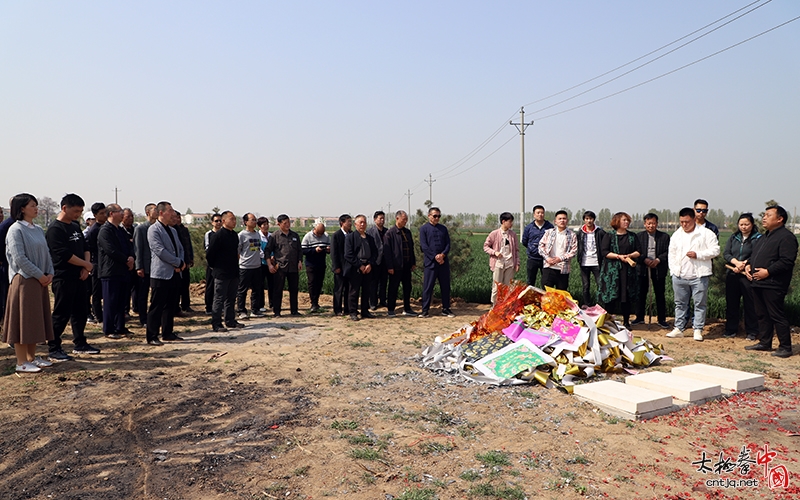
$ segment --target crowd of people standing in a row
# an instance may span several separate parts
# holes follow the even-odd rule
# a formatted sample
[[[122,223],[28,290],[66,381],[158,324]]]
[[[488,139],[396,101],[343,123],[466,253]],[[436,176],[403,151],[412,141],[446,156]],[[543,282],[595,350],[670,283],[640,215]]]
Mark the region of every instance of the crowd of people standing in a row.
[[[412,271],[416,268],[414,236],[407,227],[408,214],[402,210],[395,213],[395,224],[386,228],[386,214],[380,210],[373,214],[373,225],[368,228],[366,216],[344,214],[339,217],[339,229],[329,236],[323,219],[317,219],[312,228],[302,239],[291,228],[291,221],[285,213],[277,217],[278,230],[271,232],[268,218],[248,213],[241,218],[245,228],[237,234],[234,230],[238,221],[230,210],[212,216],[212,229],[205,234],[207,267],[205,304],[207,313],[211,315],[214,332],[243,326],[238,320],[264,316],[269,307],[276,318],[282,316],[282,300],[284,288],[288,288],[290,316],[299,316],[298,302],[299,274],[302,270],[304,257],[312,315],[322,311],[319,302],[329,254],[334,281],[333,315],[349,316],[354,321],[375,317],[373,311],[385,307],[389,317],[396,317],[399,289],[403,287],[403,315],[429,317],[435,281],[439,280],[442,299],[442,315],[453,317],[449,302],[450,282],[448,254],[451,247],[447,228],[439,223],[441,212],[436,208],[430,208],[429,222],[420,229],[419,236],[424,262],[422,311],[417,313],[410,307]],[[248,290],[251,295],[250,310],[246,308]]]
[[[168,201],[146,204],[146,222],[134,225],[132,210],[96,202],[84,216],[84,200],[72,193],[61,199],[61,211],[44,233],[33,221],[39,215],[37,198],[23,193],[11,199],[11,218],[0,223],[1,265],[9,278],[0,285],[0,306],[5,306],[2,339],[15,347],[18,372],[36,372],[53,363],[72,359],[63,349],[61,337],[68,323],[73,328],[73,354],[98,354],[100,350],[88,343],[84,332],[87,321],[102,321],[102,332],[112,340],[132,335],[125,325],[129,310],[138,316],[149,346],[183,340],[173,332],[174,316],[191,311],[189,304],[189,269],[195,261],[190,234]],[[230,211],[214,214],[204,240],[207,262],[205,308],[215,332],[244,327],[238,320],[264,316],[269,307],[274,317],[281,317],[284,287],[289,289],[289,315],[299,316],[298,293],[299,275],[305,263],[312,314],[322,312],[319,302],[329,254],[334,281],[333,314],[347,316],[354,321],[375,317],[374,311],[385,306],[389,317],[397,316],[398,293],[402,284],[402,316],[429,317],[435,284],[439,282],[443,316],[454,317],[450,304],[450,238],[438,208],[432,207],[418,234],[423,257],[422,311],[411,309],[412,272],[416,267],[414,236],[408,228],[408,213],[397,210],[393,227],[386,228],[386,213],[375,211],[370,228],[365,215],[340,215],[339,229],[329,236],[321,218],[302,239],[291,228],[291,221],[285,213],[277,217],[278,229],[271,233],[269,219],[248,213],[241,218],[244,229],[236,233],[237,217]],[[525,227],[520,243],[527,251],[527,279],[533,285],[541,272],[541,285],[567,290],[573,258],[578,265],[583,284],[582,305],[602,304],[611,314],[620,314],[626,328],[644,321],[648,292],[652,284],[659,326],[666,328],[665,283],[671,274],[675,303],[675,322],[667,337],[681,337],[690,319],[690,300],[694,305],[693,339],[702,341],[712,260],[720,254],[717,226],[705,219],[709,203],[697,199],[693,208],[680,210],[680,228],[671,236],[657,229],[658,217],[651,213],[644,217],[645,231],[635,234],[628,230],[632,218],[622,211],[614,215],[608,232],[597,226],[595,213],[586,211],[580,230],[568,230],[566,211],[556,212],[553,223],[545,220],[544,206],[534,206],[534,220]],[[759,341],[746,349],[771,351],[774,331],[780,343],[773,355],[784,357],[792,355],[789,325],[783,306],[797,253],[797,239],[784,227],[788,216],[781,206],[768,207],[762,220],[765,234],[758,233],[752,214],[743,214],[723,253],[726,267],[727,338],[737,334],[742,298],[747,339]],[[496,301],[497,283],[509,283],[520,267],[520,244],[512,228],[514,217],[507,211],[500,216],[500,227],[488,235],[484,245],[493,275],[492,303]],[[48,360],[35,356],[36,344],[46,342],[49,348]],[[595,277],[597,301],[591,295],[590,278]],[[51,283],[55,302],[51,314],[49,292]],[[82,215],[88,226],[84,232],[78,223]]]
[[[625,212],[616,212],[611,221],[611,231],[606,232],[595,224],[596,216],[591,210],[584,213],[582,226],[577,232],[567,229],[567,212],[556,212],[554,224],[544,219],[544,206],[534,206],[534,221],[525,227],[521,245],[527,249],[527,283],[534,284],[540,271],[543,285],[566,291],[573,258],[578,262],[583,287],[582,305],[594,305],[590,292],[590,281],[593,276],[597,289],[597,300],[609,313],[621,315],[625,327],[643,323],[651,284],[655,301],[658,325],[667,330],[665,294],[666,278],[671,276],[675,305],[675,317],[672,330],[665,334],[671,338],[681,338],[691,319],[694,340],[703,341],[707,300],[713,260],[720,254],[719,229],[705,218],[709,203],[699,198],[692,207],[685,207],[679,211],[680,228],[671,235],[658,230],[658,216],[652,212],[644,216],[644,231],[635,234],[628,230],[632,218]],[[746,338],[757,343],[745,347],[749,350],[772,351],[772,339],[776,333],[780,344],[773,356],[787,357],[792,355],[790,328],[784,309],[784,300],[788,290],[798,249],[797,237],[785,227],[789,215],[782,206],[769,206],[762,217],[763,234],[759,233],[752,214],[746,213],[739,217],[736,231],[728,240],[722,253],[726,268],[726,337],[735,337],[739,328],[740,299],[744,306]],[[506,212],[501,217],[501,228],[489,235],[483,249],[491,255],[495,281],[508,283],[513,273],[498,275],[496,262],[504,262],[503,268],[520,265],[515,254],[516,236],[504,220],[514,219]],[[510,250],[504,255],[500,241],[505,241]]]
[[[38,215],[38,202],[34,196],[23,192],[10,200],[11,216],[0,223],[0,271],[10,279],[0,281],[0,302],[3,306],[3,341],[14,346],[18,372],[34,373],[54,363],[73,359],[64,351],[61,337],[69,323],[73,332],[73,355],[99,354],[100,349],[90,344],[85,335],[86,322],[102,323],[102,333],[111,340],[133,335],[126,325],[132,311],[146,330],[146,344],[156,346],[183,339],[173,332],[175,316],[192,311],[189,305],[189,271],[194,259],[190,233],[168,201],[145,205],[146,222],[133,225],[133,212],[116,204],[95,203],[84,215],[85,201],[75,193],[64,196],[57,218],[44,231],[33,222]],[[283,289],[288,286],[290,315],[300,316],[298,304],[298,275],[305,255],[312,314],[320,312],[319,299],[326,270],[327,255],[331,256],[335,285],[333,310],[335,315],[348,315],[353,320],[376,317],[372,311],[386,306],[390,317],[396,316],[399,287],[403,285],[403,315],[429,316],[435,280],[440,282],[443,316],[454,316],[449,307],[449,232],[440,222],[440,210],[429,209],[429,222],[418,232],[424,257],[425,281],[421,313],[412,310],[410,301],[412,272],[416,267],[414,238],[407,226],[408,214],[398,210],[393,227],[385,228],[385,213],[375,212],[373,226],[368,229],[365,215],[339,217],[340,229],[329,238],[322,219],[302,239],[291,229],[291,221],[285,213],[277,217],[278,230],[269,233],[269,219],[248,213],[242,217],[243,231],[235,232],[238,220],[230,210],[214,215],[204,241],[207,262],[205,306],[215,332],[244,327],[237,319],[263,316],[269,306],[277,318],[282,315]],[[36,344],[48,343],[48,358],[35,356]],[[55,302],[51,312],[49,291],[51,283]],[[248,290],[251,295],[251,310],[246,308]],[[83,231],[79,223],[82,217],[88,225]]]
[[[18,372],[37,372],[53,363],[73,359],[63,351],[61,336],[69,323],[73,336],[73,354],[98,354],[100,350],[88,343],[84,332],[88,319],[102,319],[102,331],[109,339],[119,339],[132,334],[125,325],[130,305],[146,328],[148,345],[163,345],[159,336],[168,341],[183,340],[173,333],[174,318],[180,307],[182,283],[188,284],[188,269],[191,265],[192,254],[182,243],[180,219],[168,202],[146,205],[148,221],[133,228],[122,223],[127,219],[132,222],[132,212],[115,204],[95,203],[86,218],[89,226],[84,232],[78,222],[83,215],[84,201],[79,195],[66,194],[61,201],[61,210],[44,232],[32,222],[38,216],[38,200],[32,195],[23,192],[10,201],[11,217],[0,224],[0,239],[4,245],[0,265],[9,278],[0,289],[3,296],[3,341],[14,346]],[[35,356],[36,344],[47,342],[49,352],[48,359]],[[52,283],[54,302],[51,312],[49,290]]]

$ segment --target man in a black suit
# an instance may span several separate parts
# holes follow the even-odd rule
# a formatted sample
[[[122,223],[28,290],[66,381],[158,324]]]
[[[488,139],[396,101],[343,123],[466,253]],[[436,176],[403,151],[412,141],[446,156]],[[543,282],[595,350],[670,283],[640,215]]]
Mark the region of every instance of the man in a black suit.
[[[176,211],[174,213],[175,225],[173,226],[176,230],[181,242],[183,249],[183,260],[187,267],[186,271],[181,274],[181,280],[177,296],[179,302],[179,306],[176,310],[179,317],[185,313],[190,313],[194,312],[190,306],[190,285],[191,281],[189,268],[193,267],[194,263],[194,252],[189,229],[184,225],[180,212]]]
[[[94,265],[91,277],[91,283],[88,290],[89,300],[88,323],[94,323],[102,322],[103,316],[102,307],[102,286],[100,276],[98,241],[99,231],[107,220],[108,213],[106,205],[102,202],[96,202],[91,207],[91,212],[95,219],[95,223],[87,229],[84,235],[90,250],[91,262]]]
[[[385,212],[380,210],[375,212],[373,217],[374,225],[366,229],[377,245],[379,254],[372,282],[372,289],[370,292],[370,310],[374,311],[378,308],[387,306],[386,302],[387,282],[388,273],[383,258],[383,238],[388,230],[385,226]]]
[[[345,237],[344,264],[344,273],[349,281],[350,287],[348,306],[351,320],[358,321],[359,303],[359,295],[361,298],[360,309],[361,319],[376,317],[369,310],[369,297],[372,287],[378,255],[378,248],[373,237],[366,232],[367,224],[366,215],[358,215],[355,219],[356,230]]]
[[[798,243],[795,235],[785,227],[789,215],[783,207],[777,205],[767,206],[762,219],[762,226],[767,232],[759,239],[745,268],[747,278],[752,280],[752,289],[759,327],[759,342],[744,347],[748,350],[771,351],[773,337],[777,335],[779,342],[778,349],[772,352],[772,356],[786,358],[793,355],[790,325],[785,312],[785,298],[792,279],[794,266],[797,259]]]
[[[132,304],[134,313],[138,313],[138,297],[139,279],[135,268],[130,272],[130,288],[124,291],[125,297],[123,298],[126,317],[129,315]],[[134,259],[135,259],[134,232],[137,225],[134,222],[134,214],[131,208],[123,208],[123,218],[120,227],[128,234],[130,247],[134,250]]]
[[[236,216],[230,211],[225,211],[221,213],[222,227],[210,235],[209,244],[206,255],[208,265],[213,268],[214,288],[214,299],[212,307],[212,328],[214,332],[227,332],[229,328],[243,328],[244,324],[236,321],[234,307],[238,285],[239,270],[238,257],[238,237],[234,230],[237,223]]]
[[[632,325],[643,323],[646,311],[649,285],[652,281],[656,304],[658,325],[663,328],[670,328],[666,322],[665,285],[666,279],[669,275],[668,259],[670,239],[668,234],[657,229],[658,223],[658,215],[649,212],[644,218],[644,224],[645,230],[637,234],[641,256],[638,268],[640,292],[636,312],[636,317]]]
[[[108,220],[100,229],[97,236],[99,275],[101,281],[103,305],[102,311],[103,325],[102,332],[110,339],[120,339],[124,336],[132,333],[125,326],[124,308],[125,290],[130,290],[130,272],[134,267],[134,252],[129,242],[128,235],[120,226],[123,216],[123,209],[117,204],[110,204],[106,207],[108,215]]]
[[[395,226],[388,229],[384,236],[384,242],[382,256],[389,276],[388,297],[387,301],[388,317],[396,317],[395,311],[399,287],[402,282],[403,288],[403,316],[417,316],[416,312],[411,309],[410,302],[412,279],[412,272],[416,267],[416,260],[412,233],[406,226],[408,222],[408,215],[404,210],[398,210],[395,215],[396,219]]]
[[[331,256],[332,270],[334,274],[334,283],[333,306],[334,316],[345,315],[347,312],[347,298],[349,295],[349,283],[344,271],[344,248],[346,235],[350,233],[352,229],[352,217],[348,214],[344,214],[339,217],[340,230],[336,231],[332,237]]]

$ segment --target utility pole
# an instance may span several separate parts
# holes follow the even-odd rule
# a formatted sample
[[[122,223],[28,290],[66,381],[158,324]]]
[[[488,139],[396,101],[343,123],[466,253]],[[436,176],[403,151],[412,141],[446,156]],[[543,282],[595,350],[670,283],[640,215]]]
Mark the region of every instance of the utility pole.
[[[115,195],[115,204],[118,204],[118,193],[122,190],[118,189],[115,185],[114,191]]]
[[[525,132],[528,126],[533,124],[534,122],[525,123],[524,118],[524,107],[520,107],[520,122],[518,123],[510,122],[510,124],[515,126],[519,132],[521,139],[521,180],[520,184],[521,188],[521,194],[520,227],[520,238],[524,230],[525,222],[525,152],[525,144],[524,140]]]
[[[406,194],[408,201],[408,211],[407,213],[408,217],[411,217],[411,206],[410,199],[412,194],[409,189]]]
[[[388,207],[387,212],[389,214],[391,214],[391,202],[389,202],[387,203]]]
[[[429,173],[429,179],[423,181],[429,184],[429,200],[433,205],[432,192],[432,184],[437,181],[432,179],[432,174]]]

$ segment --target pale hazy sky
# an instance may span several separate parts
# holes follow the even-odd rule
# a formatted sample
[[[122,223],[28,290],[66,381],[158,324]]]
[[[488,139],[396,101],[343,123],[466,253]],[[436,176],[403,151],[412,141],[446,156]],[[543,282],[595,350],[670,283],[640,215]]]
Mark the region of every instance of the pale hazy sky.
[[[88,203],[113,200],[113,188],[120,187],[120,203],[140,211],[146,202],[168,199],[180,210],[208,211],[213,207],[272,215],[330,215],[407,208],[406,190],[411,189],[412,210],[428,199],[427,175],[433,173],[433,200],[446,213],[519,211],[520,140],[509,120],[518,121],[520,105],[535,123],[526,134],[526,210],[540,202],[547,207],[642,212],[652,207],[677,209],[702,196],[723,210],[761,210],[766,199],[777,199],[791,212],[800,202],[800,20],[681,71],[590,106],[548,118],[550,114],[614,93],[692,62],[800,15],[800,1],[775,0],[713,33],[645,67],[578,98],[543,111],[538,110],[617,75],[621,70],[556,98],[534,102],[631,61],[747,5],[751,1],[453,1],[353,2],[349,1],[177,2],[74,1],[48,2],[6,0],[0,3],[0,201],[22,191],[58,199],[66,192],[78,192]],[[489,144],[455,170],[447,171],[499,130]]]

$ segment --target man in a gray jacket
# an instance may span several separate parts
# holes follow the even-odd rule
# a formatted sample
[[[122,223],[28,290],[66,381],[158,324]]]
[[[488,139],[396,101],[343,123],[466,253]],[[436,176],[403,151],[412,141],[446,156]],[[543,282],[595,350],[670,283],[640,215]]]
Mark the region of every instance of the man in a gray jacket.
[[[257,232],[257,217],[251,213],[246,213],[243,217],[244,228],[238,235],[239,276],[237,292],[237,301],[238,319],[250,319],[250,314],[246,307],[246,298],[248,290],[251,290],[251,309],[253,317],[264,317],[263,313],[259,311],[259,286],[263,295],[263,279],[261,269],[261,239]]]
[[[174,210],[169,202],[163,201],[158,203],[155,209],[157,216],[157,221],[150,226],[147,234],[151,255],[150,277],[151,299],[147,319],[147,341],[149,345],[160,346],[164,344],[159,340],[159,328],[161,331],[163,340],[168,341],[184,340],[173,333],[174,318],[176,313],[177,299],[181,281],[181,272],[188,272],[187,266],[183,259],[184,252],[176,230],[171,225],[174,215]]]

